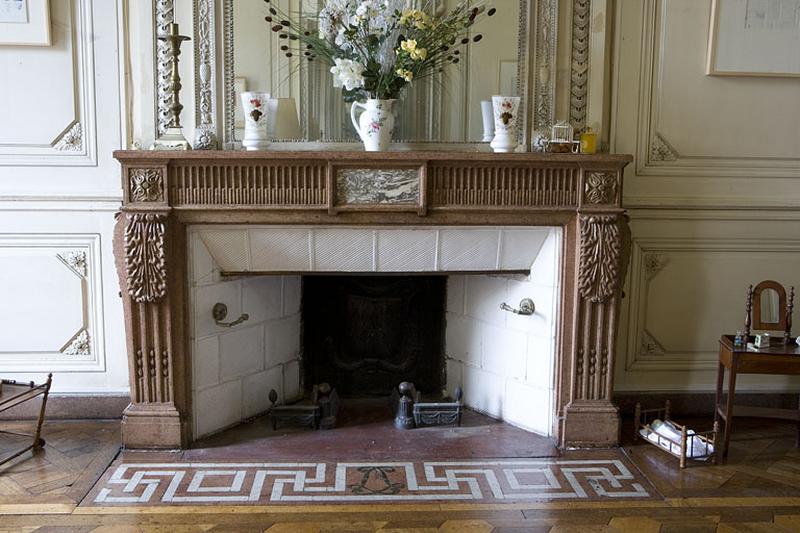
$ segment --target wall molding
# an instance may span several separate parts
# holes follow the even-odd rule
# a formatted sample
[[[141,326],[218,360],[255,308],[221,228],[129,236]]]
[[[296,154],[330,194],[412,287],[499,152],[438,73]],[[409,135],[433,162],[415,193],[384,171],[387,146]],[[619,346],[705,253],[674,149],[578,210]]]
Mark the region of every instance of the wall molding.
[[[63,341],[62,345],[52,351],[0,351],[0,366],[6,372],[12,373],[21,372],[29,373],[42,372],[102,372],[106,371],[103,302],[103,291],[101,271],[100,234],[0,234],[0,253],[9,254],[15,249],[21,250],[30,249],[46,254],[52,252],[52,257],[57,260],[78,279],[83,297],[80,307],[80,328]],[[20,280],[35,285],[38,279]]]
[[[633,240],[630,266],[629,297],[624,300],[628,317],[624,366],[624,372],[657,372],[716,371],[718,358],[716,340],[724,331],[711,332],[714,344],[712,349],[670,350],[661,339],[654,335],[648,321],[649,285],[670,262],[670,254],[683,253],[694,253],[705,256],[722,253],[797,253],[800,257],[800,238],[755,239],[751,238],[697,238],[649,237]],[[744,296],[742,291],[742,314],[744,307]],[[682,331],[674,334],[681,335]]]
[[[644,5],[642,9],[641,58],[639,73],[639,106],[637,130],[635,171],[637,176],[687,177],[794,178],[800,177],[800,158],[740,157],[719,157],[707,154],[685,154],[678,151],[659,130],[662,73],[664,12],[667,4],[664,0],[642,0]]]
[[[19,144],[0,147],[0,166],[96,166],[98,162],[96,133],[97,127],[95,103],[96,99],[96,83],[94,25],[92,0],[69,0],[72,33],[65,38],[70,42],[73,75],[72,81],[76,95],[75,114],[71,122],[65,124],[63,132],[47,144]]]

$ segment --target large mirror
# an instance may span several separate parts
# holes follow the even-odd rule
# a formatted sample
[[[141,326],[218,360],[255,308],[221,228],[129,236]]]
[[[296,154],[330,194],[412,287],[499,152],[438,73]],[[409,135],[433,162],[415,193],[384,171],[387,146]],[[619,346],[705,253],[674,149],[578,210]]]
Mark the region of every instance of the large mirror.
[[[268,126],[272,139],[333,142],[357,141],[357,136],[350,119],[350,104],[345,102],[340,89],[334,87],[329,68],[324,63],[306,60],[299,42],[281,39],[265,19],[269,14],[269,5],[261,0],[227,0],[221,13],[226,34],[223,45],[225,62],[223,84],[225,93],[224,126],[224,141],[229,145],[242,139],[243,115],[238,94],[243,91],[261,91],[271,94],[274,118]],[[485,141],[481,102],[497,94],[524,96],[527,53],[525,43],[520,43],[520,35],[526,35],[529,16],[528,1],[495,0],[475,3],[496,8],[494,16],[481,16],[470,29],[471,36],[482,35],[480,40],[461,49],[458,63],[449,65],[439,74],[414,83],[405,91],[396,107],[395,141],[424,143],[437,142],[472,143]],[[316,31],[317,15],[326,0],[271,0],[283,11],[312,31]],[[408,0],[411,6],[429,12],[451,9],[462,0]]]

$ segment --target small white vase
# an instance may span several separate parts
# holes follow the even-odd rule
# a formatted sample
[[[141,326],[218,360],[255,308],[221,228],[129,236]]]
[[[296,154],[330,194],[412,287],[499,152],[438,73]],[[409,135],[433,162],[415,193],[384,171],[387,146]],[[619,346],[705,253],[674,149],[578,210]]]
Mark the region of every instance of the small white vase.
[[[503,153],[512,152],[516,149],[518,142],[518,112],[520,104],[520,97],[503,96],[493,96],[492,101],[494,114],[495,130],[495,135],[490,145],[495,152]]]
[[[483,130],[482,142],[489,142],[493,140],[494,136],[494,122],[493,105],[491,101],[482,100],[480,103],[481,107]]]
[[[242,145],[249,151],[265,149],[269,146],[269,139],[267,131],[269,102],[271,94],[262,92],[242,92],[241,97],[245,122],[245,131]]]
[[[393,133],[395,120],[393,112],[393,107],[395,100],[368,99],[366,103],[353,102],[351,109],[351,120],[364,145],[366,151],[384,151],[388,149]],[[357,112],[359,108],[364,109],[357,119]]]

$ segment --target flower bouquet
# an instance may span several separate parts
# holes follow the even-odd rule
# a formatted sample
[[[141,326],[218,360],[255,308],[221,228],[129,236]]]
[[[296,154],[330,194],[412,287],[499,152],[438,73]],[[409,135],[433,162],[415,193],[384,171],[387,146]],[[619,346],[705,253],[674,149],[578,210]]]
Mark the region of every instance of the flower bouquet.
[[[279,38],[301,43],[300,51],[293,51],[288,44],[281,47],[288,58],[299,52],[310,61],[320,60],[329,66],[336,87],[341,87],[345,101],[352,102],[351,119],[367,151],[387,150],[394,125],[393,104],[407,85],[441,71],[449,64],[459,64],[462,47],[481,41],[482,35],[469,36],[469,29],[480,15],[492,16],[496,11],[464,0],[449,12],[433,12],[429,9],[414,9],[414,0],[325,0],[317,18],[317,33],[307,30],[289,17],[270,0],[264,0],[269,6],[269,15],[265,18]],[[356,113],[360,107],[365,110],[357,120]]]

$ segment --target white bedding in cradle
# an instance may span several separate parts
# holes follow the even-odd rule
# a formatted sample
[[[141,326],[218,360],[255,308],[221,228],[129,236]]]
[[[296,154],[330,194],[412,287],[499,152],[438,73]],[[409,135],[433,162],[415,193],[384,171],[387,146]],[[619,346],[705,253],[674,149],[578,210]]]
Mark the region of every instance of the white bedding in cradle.
[[[651,429],[656,433],[648,432],[644,429],[640,429],[639,432],[644,438],[675,454],[680,454],[680,445],[671,443],[664,439],[659,439],[657,434],[677,442],[681,441],[681,434],[670,424],[657,419],[650,424]],[[713,453],[714,447],[710,443],[707,447],[699,438],[689,438],[687,440],[687,457],[692,458],[698,458],[705,461],[708,458],[703,456]],[[686,432],[690,436],[695,433],[692,429]]]

